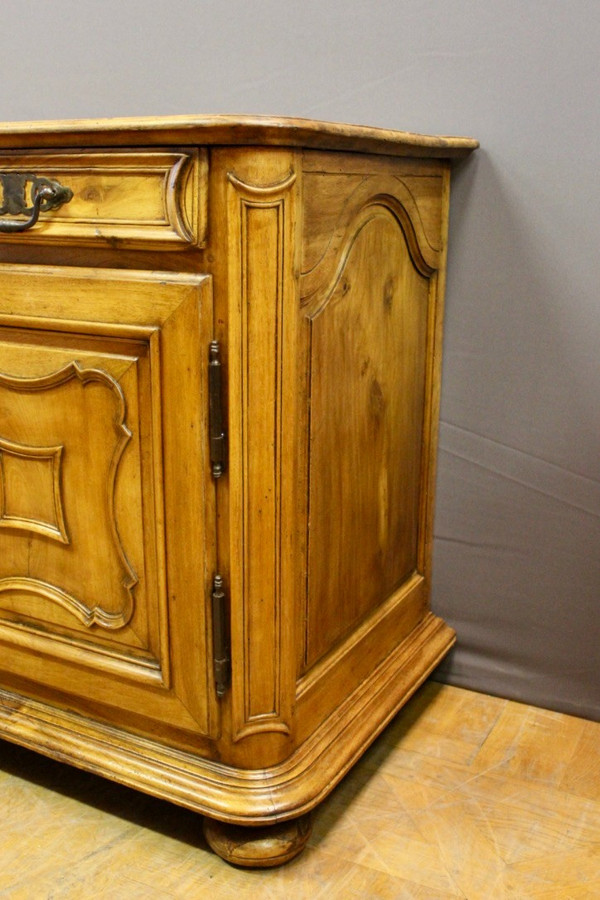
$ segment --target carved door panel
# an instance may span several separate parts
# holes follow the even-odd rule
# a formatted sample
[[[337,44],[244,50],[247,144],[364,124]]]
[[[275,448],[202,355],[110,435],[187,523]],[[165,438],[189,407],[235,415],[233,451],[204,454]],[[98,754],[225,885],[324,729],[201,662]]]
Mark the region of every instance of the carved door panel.
[[[213,504],[207,463],[205,358],[212,327],[211,283],[208,277],[97,270],[6,267],[0,271],[0,680],[11,685],[34,681],[79,710],[94,706],[108,721],[123,722],[141,730],[184,731],[211,735],[216,727],[210,695],[205,599],[214,562],[211,547]]]

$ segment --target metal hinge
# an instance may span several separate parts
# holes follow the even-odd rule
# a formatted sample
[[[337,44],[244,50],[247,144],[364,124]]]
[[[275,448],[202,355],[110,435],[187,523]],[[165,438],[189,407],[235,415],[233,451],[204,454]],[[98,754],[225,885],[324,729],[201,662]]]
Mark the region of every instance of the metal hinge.
[[[223,588],[223,578],[217,574],[213,579],[212,602],[213,648],[214,677],[217,696],[223,697],[229,684],[231,663],[230,658],[229,613],[227,597]]]
[[[222,391],[222,369],[219,343],[216,339],[210,342],[208,375],[209,383],[209,423],[210,445],[210,459],[212,474],[215,479],[219,478],[223,475],[226,465],[226,437],[223,420]]]

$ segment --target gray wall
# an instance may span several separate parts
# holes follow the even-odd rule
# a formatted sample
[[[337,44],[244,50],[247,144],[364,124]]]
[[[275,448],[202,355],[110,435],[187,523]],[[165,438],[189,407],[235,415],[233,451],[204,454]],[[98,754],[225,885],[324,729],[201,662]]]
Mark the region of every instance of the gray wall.
[[[600,152],[600,2],[596,0],[312,0],[209,0],[53,0],[3,4],[0,120],[217,112],[269,113],[306,116],[428,132],[466,134],[480,138],[482,150],[456,171],[452,216],[435,560],[434,607],[459,630],[459,645],[439,676],[460,684],[600,718],[600,634],[598,606],[600,583],[600,299]]]

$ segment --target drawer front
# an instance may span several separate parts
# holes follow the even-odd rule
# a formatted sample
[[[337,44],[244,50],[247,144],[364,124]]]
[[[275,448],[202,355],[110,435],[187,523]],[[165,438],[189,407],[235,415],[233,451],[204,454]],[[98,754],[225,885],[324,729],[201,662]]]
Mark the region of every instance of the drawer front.
[[[69,698],[69,706],[83,711],[93,702],[115,723],[144,722],[203,735],[210,735],[214,722],[206,601],[212,570],[209,518],[211,482],[206,454],[206,362],[198,348],[208,345],[212,320],[211,285],[209,277],[75,269],[71,271],[30,267],[0,267],[0,684],[32,683]]]
[[[160,151],[133,150],[117,152],[98,151],[13,154],[0,156],[0,176],[21,173],[58,182],[72,192],[72,198],[55,209],[42,212],[37,223],[28,230],[18,234],[0,233],[0,240],[18,243],[113,246],[135,249],[175,249],[203,245],[206,235],[207,195],[207,153],[201,149],[174,150]],[[31,206],[31,179],[24,184],[24,206]],[[16,218],[8,214],[0,217],[0,222]],[[4,206],[6,206],[6,187],[4,187]]]

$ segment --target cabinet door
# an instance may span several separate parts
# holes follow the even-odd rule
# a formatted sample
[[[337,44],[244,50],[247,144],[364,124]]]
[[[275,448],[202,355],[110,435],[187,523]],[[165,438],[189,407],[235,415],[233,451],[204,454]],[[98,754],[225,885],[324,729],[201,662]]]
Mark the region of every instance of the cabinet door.
[[[210,735],[216,730],[210,676],[206,599],[213,565],[214,501],[206,455],[206,362],[212,326],[211,278],[154,273],[6,266],[0,268],[0,681],[5,685],[149,734],[159,731],[176,743],[182,732]]]

